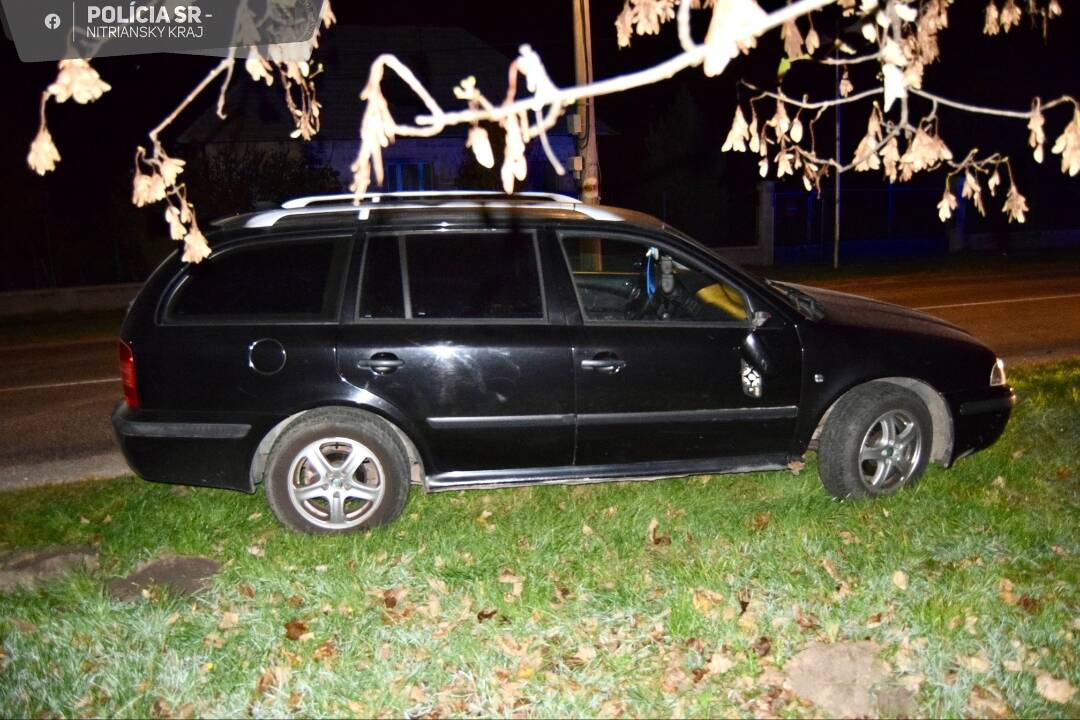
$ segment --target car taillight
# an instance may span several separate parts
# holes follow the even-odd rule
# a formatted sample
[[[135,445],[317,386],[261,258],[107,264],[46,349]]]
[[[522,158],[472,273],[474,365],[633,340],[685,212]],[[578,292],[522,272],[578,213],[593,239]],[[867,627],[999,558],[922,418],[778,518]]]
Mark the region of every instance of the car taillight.
[[[139,405],[134,358],[131,348],[122,339],[118,345],[118,355],[121,379],[123,386],[125,402],[129,408],[138,409]]]

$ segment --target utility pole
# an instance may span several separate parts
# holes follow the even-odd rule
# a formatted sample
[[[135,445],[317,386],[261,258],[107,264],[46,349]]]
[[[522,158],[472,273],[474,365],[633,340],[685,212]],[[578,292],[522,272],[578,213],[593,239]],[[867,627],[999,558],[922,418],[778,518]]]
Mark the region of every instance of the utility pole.
[[[575,170],[579,170],[581,199],[588,204],[600,204],[600,178],[595,116],[595,98],[580,99],[577,104],[577,123],[575,129],[580,167],[575,161]],[[577,86],[593,82],[591,30],[589,0],[571,0],[573,7],[573,25],[575,56],[575,79]]]
[[[841,173],[837,170],[835,174],[834,214],[832,266],[835,271],[839,266],[839,257],[841,226]],[[842,132],[842,106],[838,104],[835,108],[836,117],[835,140],[835,158],[840,163],[842,148],[841,138]],[[840,65],[836,64],[834,68],[834,77],[836,97],[840,97]],[[835,34],[839,39],[839,18],[836,19]],[[835,55],[839,59],[839,46]]]

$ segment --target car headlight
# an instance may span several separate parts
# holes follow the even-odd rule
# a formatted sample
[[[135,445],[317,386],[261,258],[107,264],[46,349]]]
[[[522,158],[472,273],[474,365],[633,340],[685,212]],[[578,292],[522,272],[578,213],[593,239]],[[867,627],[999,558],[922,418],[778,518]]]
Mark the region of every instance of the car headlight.
[[[1004,361],[998,357],[991,371],[990,378],[990,384],[992,387],[997,386],[1004,386],[1007,382],[1006,370]]]

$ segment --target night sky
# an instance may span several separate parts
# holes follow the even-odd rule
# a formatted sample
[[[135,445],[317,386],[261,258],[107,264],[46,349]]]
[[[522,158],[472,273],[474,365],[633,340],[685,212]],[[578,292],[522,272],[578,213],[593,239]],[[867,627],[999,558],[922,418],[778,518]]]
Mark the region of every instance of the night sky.
[[[205,58],[171,55],[105,58],[94,63],[114,89],[90,106],[49,104],[50,129],[63,157],[57,171],[42,179],[27,170],[25,156],[36,127],[39,94],[56,73],[53,63],[22,64],[6,40],[0,53],[9,105],[0,116],[5,141],[0,148],[1,207],[6,228],[0,254],[0,290],[59,284],[79,284],[126,279],[146,270],[126,258],[123,242],[110,240],[137,228],[163,234],[159,208],[140,210],[128,205],[133,149],[215,61]],[[778,33],[771,33],[751,56],[738,59],[721,78],[706,79],[699,71],[689,71],[666,84],[598,100],[597,113],[613,132],[600,143],[604,199],[658,213],[655,197],[669,168],[644,162],[641,149],[654,129],[688,121],[670,110],[677,100],[696,111],[695,147],[670,146],[671,166],[677,170],[681,158],[717,154],[732,119],[738,76],[769,85],[781,53]],[[960,0],[950,13],[951,27],[941,35],[943,62],[926,70],[925,89],[974,103],[1026,109],[1033,95],[1080,94],[1079,8],[1065,2],[1065,15],[1050,26],[1049,42],[1027,24],[992,39],[981,35],[983,2]],[[569,83],[573,76],[571,2],[420,2],[366,3],[337,0],[334,8],[342,24],[462,26],[510,57],[524,41],[539,49],[557,83]],[[1027,195],[1033,219],[1080,223],[1073,206],[1055,199],[1077,188],[1059,173],[1057,157],[1049,154],[1042,168],[1030,160],[1023,124],[968,117],[942,110],[942,135],[959,156],[971,146],[1012,152],[1021,190]],[[677,52],[674,22],[657,37],[636,37],[631,49],[617,49],[613,22],[621,7],[620,0],[593,0],[594,64],[597,79],[653,64]],[[803,88],[812,95],[831,92],[832,72],[799,64],[784,81],[789,94]],[[722,181],[749,187],[757,180],[754,158],[724,155]],[[844,133],[854,144],[864,132],[868,106],[860,105],[845,114]],[[1068,121],[1067,110],[1047,116],[1048,146]],[[834,25],[830,14],[817,23],[826,46]],[[878,184],[878,179],[865,176],[844,177],[853,186]],[[933,207],[927,207],[927,222],[934,220]],[[940,189],[940,175],[927,181]]]

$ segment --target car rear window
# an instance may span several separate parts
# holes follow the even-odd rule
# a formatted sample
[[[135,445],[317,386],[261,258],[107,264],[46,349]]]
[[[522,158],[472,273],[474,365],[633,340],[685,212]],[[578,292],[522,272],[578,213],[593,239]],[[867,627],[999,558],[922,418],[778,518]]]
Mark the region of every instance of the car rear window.
[[[405,242],[409,298],[412,318],[509,319],[543,317],[543,303],[538,271],[535,241],[531,234],[515,233],[464,233],[413,234],[406,237]]]
[[[229,250],[188,268],[186,277],[171,300],[168,315],[173,319],[228,318],[319,318],[330,313],[330,301],[334,293],[329,282],[335,247],[334,241],[297,243],[281,243]]]

